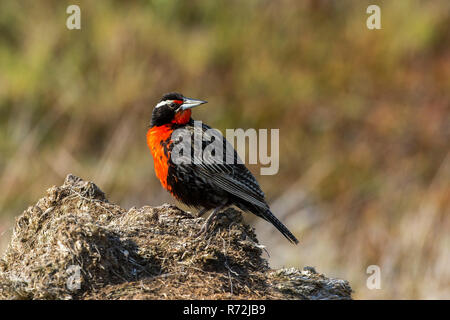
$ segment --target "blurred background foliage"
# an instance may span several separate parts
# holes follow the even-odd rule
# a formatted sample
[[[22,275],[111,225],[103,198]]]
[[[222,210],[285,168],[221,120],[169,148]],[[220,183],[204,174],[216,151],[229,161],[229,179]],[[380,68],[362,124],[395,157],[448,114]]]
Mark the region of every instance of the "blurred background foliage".
[[[11,1],[0,2],[0,243],[3,251],[8,243],[15,217],[41,197],[48,187],[61,184],[68,172],[96,182],[111,200],[126,208],[174,202],[160,186],[153,172],[153,162],[146,145],[145,136],[152,108],[163,93],[176,90],[190,97],[208,100],[209,104],[194,111],[195,117],[225,132],[225,128],[280,128],[280,170],[276,176],[259,176],[258,166],[252,167],[275,212],[301,240],[300,246],[292,246],[268,224],[249,217],[269,253],[271,266],[314,266],[326,275],[349,279],[357,298],[450,298],[450,185],[450,1],[440,1],[294,1],[229,1]],[[66,7],[77,3],[81,9],[81,30],[66,29]],[[380,5],[382,30],[368,30],[366,8],[373,3]],[[381,267],[381,290],[368,290],[366,268],[373,264]]]

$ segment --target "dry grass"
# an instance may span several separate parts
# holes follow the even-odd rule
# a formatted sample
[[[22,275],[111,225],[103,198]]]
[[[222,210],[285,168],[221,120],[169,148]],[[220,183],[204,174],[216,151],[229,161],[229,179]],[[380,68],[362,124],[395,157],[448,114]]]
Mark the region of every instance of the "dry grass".
[[[173,206],[134,208],[127,211],[107,201],[103,192],[93,182],[87,182],[69,174],[62,186],[49,188],[46,196],[30,207],[17,219],[12,239],[4,257],[0,262],[0,299],[347,299],[351,298],[351,289],[346,281],[327,278],[311,270],[285,269],[271,270],[262,255],[263,251],[250,227],[243,224],[241,214],[232,208],[223,211],[205,236],[196,236],[204,222],[204,218],[198,218]]]

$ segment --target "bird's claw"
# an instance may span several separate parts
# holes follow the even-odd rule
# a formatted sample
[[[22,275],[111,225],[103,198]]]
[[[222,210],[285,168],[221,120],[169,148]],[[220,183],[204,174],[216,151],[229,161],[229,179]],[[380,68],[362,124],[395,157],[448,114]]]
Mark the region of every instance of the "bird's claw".
[[[208,234],[209,228],[210,230],[211,220],[208,219],[201,227],[199,232],[195,234],[195,237],[199,237],[203,235],[206,238]]]
[[[206,224],[203,224],[199,232],[194,235],[194,237],[198,238],[199,237],[203,235],[206,237],[207,231]]]
[[[208,231],[211,225],[215,220],[219,212],[223,207],[224,206],[222,206],[215,208],[211,215],[207,218],[205,223],[202,226],[200,230],[195,236],[196,237],[198,237],[204,234],[206,238]]]

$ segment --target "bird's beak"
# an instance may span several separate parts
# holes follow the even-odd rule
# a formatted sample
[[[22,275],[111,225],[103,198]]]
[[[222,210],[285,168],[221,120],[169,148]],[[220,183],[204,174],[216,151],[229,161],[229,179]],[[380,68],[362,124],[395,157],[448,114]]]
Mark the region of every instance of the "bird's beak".
[[[188,98],[184,97],[186,98],[183,98],[183,103],[180,107],[181,110],[185,110],[190,109],[194,107],[199,106],[199,105],[207,103],[207,101],[200,100]]]

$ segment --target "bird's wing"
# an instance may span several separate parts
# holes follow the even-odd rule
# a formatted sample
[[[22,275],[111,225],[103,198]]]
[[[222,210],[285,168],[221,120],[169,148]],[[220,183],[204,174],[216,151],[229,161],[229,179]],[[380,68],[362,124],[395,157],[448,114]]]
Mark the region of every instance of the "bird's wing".
[[[199,155],[194,152],[194,145],[192,145],[192,153],[194,162],[192,165],[195,172],[207,180],[216,187],[223,189],[231,194],[244,200],[262,209],[267,209],[269,208],[265,201],[265,196],[258,183],[250,171],[245,166],[232,146],[218,131],[212,132],[210,127],[203,124],[202,131],[203,136],[202,145],[202,151],[211,144],[212,138],[222,140],[222,153],[220,156],[221,161],[217,161],[215,157],[209,152],[203,152],[203,155]],[[232,163],[226,164],[226,156],[230,159]],[[201,129],[198,126],[193,131]],[[194,144],[194,138],[191,143]],[[215,146],[219,146],[217,143]]]

